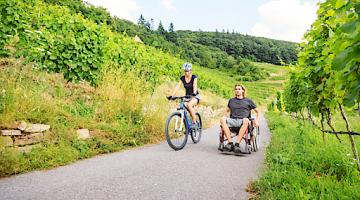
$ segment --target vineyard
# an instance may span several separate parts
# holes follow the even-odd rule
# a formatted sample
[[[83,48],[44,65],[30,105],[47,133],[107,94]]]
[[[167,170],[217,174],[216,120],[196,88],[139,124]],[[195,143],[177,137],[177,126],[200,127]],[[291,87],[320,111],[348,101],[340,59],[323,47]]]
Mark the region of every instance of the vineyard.
[[[253,185],[254,192],[258,192],[261,198],[268,199],[353,199],[359,198],[358,188],[360,183],[359,175],[360,169],[359,155],[360,129],[359,125],[360,107],[360,2],[356,0],[329,0],[319,4],[318,17],[311,29],[305,35],[306,42],[301,44],[297,65],[290,67],[289,80],[286,82],[284,92],[277,92],[277,99],[269,105],[268,109],[277,112],[267,114],[273,136],[271,143],[268,149],[267,164],[267,169],[262,178]]]
[[[359,58],[360,52],[360,3],[357,1],[328,1],[320,5],[317,21],[313,24],[312,28],[305,36],[307,43],[302,45],[297,67],[294,67],[284,93],[284,104],[288,112],[300,112],[307,108],[309,119],[313,116],[321,117],[321,125],[318,125],[324,132],[326,128],[324,124],[325,119],[331,132],[337,135],[341,132],[348,132],[354,157],[356,161],[360,172],[360,164],[358,155],[350,124],[344,111],[344,106],[351,109],[358,106],[360,99],[360,62]],[[346,129],[340,131],[335,129],[332,120],[332,116],[335,111],[341,114],[346,123]]]
[[[163,129],[166,117],[172,106],[164,99],[182,73],[181,67],[184,62],[195,61],[194,72],[198,77],[203,106],[219,110],[226,106],[226,99],[233,96],[234,83],[244,83],[248,91],[248,95],[261,109],[269,111],[266,115],[271,129],[272,139],[267,152],[266,169],[259,180],[250,185],[250,189],[262,199],[357,199],[358,193],[360,165],[359,157],[360,139],[360,0],[329,0],[319,3],[318,17],[304,37],[306,42],[300,44],[298,56],[294,54],[296,44],[249,36],[243,37],[235,34],[203,32],[180,31],[178,41],[192,41],[185,55],[175,56],[184,46],[172,44],[153,30],[146,30],[134,24],[126,25],[121,20],[114,18],[104,9],[85,5],[82,1],[26,0],[7,0],[0,3],[0,129],[13,127],[15,122],[21,121],[50,124],[51,128],[43,142],[36,145],[29,153],[19,153],[6,145],[6,141],[0,139],[0,177],[8,176],[38,169],[45,169],[67,164],[85,158],[164,140]],[[252,62],[267,60],[279,64],[274,52],[270,51],[265,54],[259,54],[261,47],[251,54],[244,56],[238,47],[244,39],[251,38],[249,45],[243,48],[248,51],[260,40],[262,45],[278,44],[279,51],[290,66],[282,66],[266,63]],[[76,129],[89,128],[93,137],[88,140],[80,140],[75,136]],[[138,30],[145,35],[144,43],[136,41],[122,32],[128,30],[130,36]],[[227,40],[219,41],[215,37],[220,34]],[[191,57],[196,50],[198,46],[198,56]],[[230,43],[236,39],[238,43]]]

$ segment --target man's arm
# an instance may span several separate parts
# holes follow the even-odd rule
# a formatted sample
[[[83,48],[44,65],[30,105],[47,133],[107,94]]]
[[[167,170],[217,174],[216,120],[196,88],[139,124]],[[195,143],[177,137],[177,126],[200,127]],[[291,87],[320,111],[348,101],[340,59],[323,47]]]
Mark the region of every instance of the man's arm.
[[[228,117],[229,115],[230,110],[228,106],[223,115],[223,117]]]
[[[256,109],[252,109],[255,111],[256,115],[256,119],[254,121],[254,125],[256,128],[259,124],[260,114],[260,110],[258,108],[254,108]]]

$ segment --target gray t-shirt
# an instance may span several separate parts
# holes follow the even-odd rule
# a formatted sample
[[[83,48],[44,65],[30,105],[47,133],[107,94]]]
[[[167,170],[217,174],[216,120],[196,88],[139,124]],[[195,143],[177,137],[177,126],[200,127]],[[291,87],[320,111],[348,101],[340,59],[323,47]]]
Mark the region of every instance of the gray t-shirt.
[[[251,117],[251,110],[256,108],[257,107],[254,102],[250,99],[249,98],[245,98],[241,99],[234,97],[235,98],[231,98],[228,103],[228,107],[230,110],[230,118],[237,118],[241,119],[243,118],[247,118]]]

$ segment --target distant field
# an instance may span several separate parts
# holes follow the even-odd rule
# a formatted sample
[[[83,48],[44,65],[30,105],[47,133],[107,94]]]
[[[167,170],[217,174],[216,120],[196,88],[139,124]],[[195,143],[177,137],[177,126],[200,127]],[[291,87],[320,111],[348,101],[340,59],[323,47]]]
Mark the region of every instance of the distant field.
[[[235,83],[240,83],[244,84],[248,91],[248,97],[253,99],[259,106],[266,106],[275,96],[277,91],[282,90],[283,86],[283,83],[286,79],[287,75],[287,71],[284,67],[266,63],[254,63],[256,66],[261,68],[270,73],[272,75],[267,79],[258,81],[250,82],[239,82],[234,78],[229,76],[229,74],[225,72],[207,68],[196,68],[194,73],[199,75],[199,83],[200,87],[205,84],[210,84],[210,82],[216,83],[220,88],[214,88],[213,90],[221,91],[225,94],[218,94],[227,97],[233,97],[233,88]]]
[[[287,74],[288,73],[285,66],[279,66],[267,63],[262,63],[254,62],[255,66],[256,66],[265,70],[269,72],[270,73],[270,77],[266,80],[286,80]]]

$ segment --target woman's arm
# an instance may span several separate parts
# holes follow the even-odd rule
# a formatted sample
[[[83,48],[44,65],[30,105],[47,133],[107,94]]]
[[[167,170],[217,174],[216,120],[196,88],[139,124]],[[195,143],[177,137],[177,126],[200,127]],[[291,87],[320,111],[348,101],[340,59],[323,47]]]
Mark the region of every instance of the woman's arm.
[[[197,78],[194,79],[193,88],[193,93],[196,94],[197,94],[198,89],[197,86]]]
[[[171,95],[172,96],[174,96],[177,92],[178,91],[180,86],[182,83],[182,82],[180,79],[179,81],[175,87]]]

